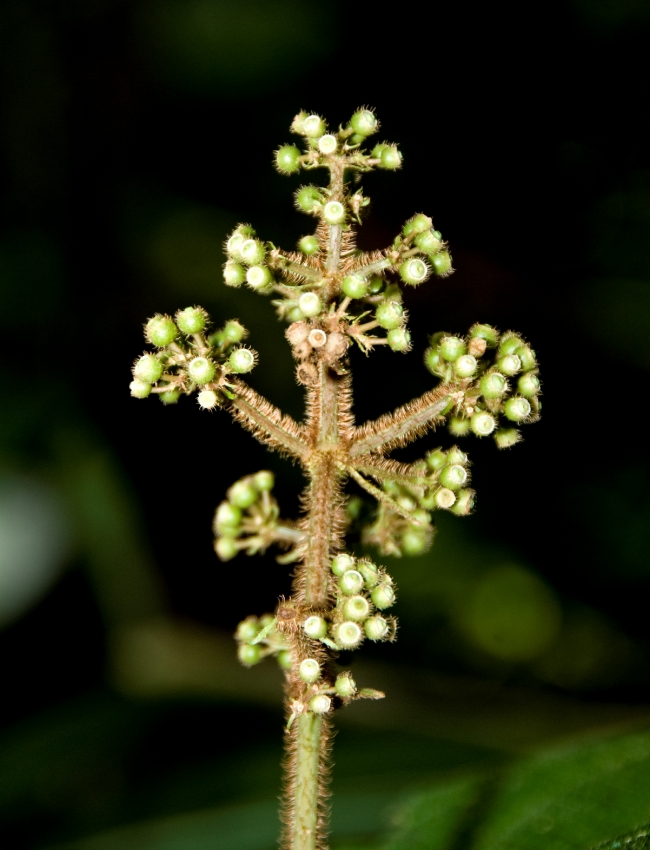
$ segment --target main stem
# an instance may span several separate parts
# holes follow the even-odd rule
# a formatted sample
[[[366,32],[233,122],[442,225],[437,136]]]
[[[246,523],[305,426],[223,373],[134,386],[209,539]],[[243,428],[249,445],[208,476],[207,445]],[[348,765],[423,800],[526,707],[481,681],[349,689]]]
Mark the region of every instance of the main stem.
[[[294,581],[294,597],[306,612],[324,612],[330,604],[330,560],[333,552],[341,547],[337,523],[337,512],[341,510],[341,474],[336,462],[341,439],[341,381],[321,360],[317,384],[311,390],[309,423],[314,445],[308,466],[309,483],[307,501],[307,539],[305,556]],[[320,850],[324,847],[326,828],[325,787],[330,724],[319,715],[308,710],[300,715],[288,735],[288,748],[286,788],[291,796],[287,801],[287,850]],[[339,273],[342,231],[341,226],[330,226],[325,267],[327,274],[334,277]],[[332,169],[330,186],[332,198],[343,201],[343,171],[340,167]],[[294,645],[299,652],[304,648],[299,640]],[[292,699],[290,683],[286,698]],[[294,658],[294,666],[302,660]]]

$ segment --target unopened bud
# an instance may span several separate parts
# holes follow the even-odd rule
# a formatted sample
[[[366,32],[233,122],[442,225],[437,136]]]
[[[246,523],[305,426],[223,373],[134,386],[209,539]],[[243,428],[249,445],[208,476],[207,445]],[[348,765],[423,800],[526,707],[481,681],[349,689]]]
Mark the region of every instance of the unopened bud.
[[[350,125],[356,134],[366,137],[376,132],[378,128],[378,122],[374,113],[366,109],[360,109],[354,113],[350,121]]]
[[[395,329],[400,327],[404,320],[404,311],[402,305],[398,302],[394,300],[387,300],[380,303],[376,309],[375,318],[380,326],[387,330]]]
[[[504,405],[504,413],[507,418],[514,422],[519,422],[526,418],[531,413],[531,404],[527,399],[519,396],[508,398]]]
[[[259,493],[256,487],[249,481],[238,481],[230,487],[227,493],[229,502],[237,507],[241,509],[247,509],[257,501]]]
[[[474,491],[469,489],[462,489],[456,493],[456,501],[450,510],[457,515],[464,516],[469,514],[473,508],[475,495]]]
[[[225,561],[231,560],[233,558],[238,554],[238,548],[234,539],[228,536],[224,536],[217,539],[214,544],[215,551],[220,560]]]
[[[374,588],[371,595],[372,601],[378,609],[382,610],[392,606],[395,601],[395,593],[393,587],[387,583],[381,583]]]
[[[331,569],[334,574],[339,577],[349,570],[354,568],[356,561],[353,557],[346,553],[342,553],[335,556],[332,560],[331,565]]]
[[[246,348],[238,348],[231,353],[228,362],[230,370],[236,374],[243,374],[249,372],[254,368],[256,361],[255,353],[251,350]]]
[[[447,464],[447,456],[445,452],[440,449],[436,449],[427,453],[426,457],[426,461],[429,468],[435,471],[442,469]]]
[[[142,399],[150,395],[152,387],[150,383],[135,378],[129,385],[130,393],[132,397]]]
[[[157,314],[148,321],[145,328],[145,335],[148,341],[154,345],[161,348],[167,346],[176,338],[177,332],[177,328],[172,318],[168,316]]]
[[[302,661],[299,667],[299,675],[302,680],[308,684],[311,684],[318,680],[320,676],[320,665],[316,659],[308,658]]]
[[[311,256],[319,252],[320,248],[319,241],[316,236],[309,235],[301,238],[298,243],[299,250],[306,255]]]
[[[195,383],[200,385],[208,383],[214,379],[216,372],[215,364],[211,361],[204,357],[196,357],[189,363],[188,370],[189,376]]]
[[[448,424],[448,430],[453,436],[460,437],[466,436],[471,429],[471,423],[468,418],[455,416],[451,418]]]
[[[364,298],[368,294],[369,286],[368,282],[359,275],[353,274],[345,277],[342,282],[341,289],[346,296],[353,299],[357,299]]]
[[[497,399],[504,395],[507,390],[507,382],[503,375],[496,372],[489,372],[481,378],[479,385],[481,392],[486,399]]]
[[[458,490],[464,485],[467,480],[467,472],[465,468],[459,464],[456,464],[444,467],[441,472],[439,478],[441,484],[445,487],[447,487],[452,490]]]
[[[467,378],[472,376],[476,372],[477,366],[477,359],[471,354],[466,354],[459,357],[454,364],[454,371],[459,378]]]
[[[273,278],[271,272],[266,266],[260,265],[254,265],[249,267],[246,273],[246,281],[250,288],[257,291],[267,288],[272,282]]]
[[[430,260],[434,271],[438,276],[443,277],[447,276],[452,270],[452,258],[448,251],[442,250],[431,256]]]
[[[180,330],[184,333],[190,335],[199,333],[205,328],[206,322],[206,316],[205,311],[198,307],[189,307],[176,313],[176,322]]]
[[[450,336],[446,336],[440,341],[439,348],[440,355],[448,362],[453,362],[455,361],[466,353],[466,344],[461,338]]]
[[[296,146],[290,145],[286,145],[279,148],[275,155],[275,161],[277,169],[282,173],[289,174],[297,172],[300,168],[300,160],[301,152]]]
[[[363,588],[364,582],[363,578],[357,570],[352,569],[347,571],[339,578],[339,586],[342,592],[347,595],[351,595],[356,594]]]
[[[528,398],[533,397],[539,393],[540,387],[539,379],[535,373],[528,372],[521,376],[518,381],[517,386],[519,393],[523,396]]]
[[[258,663],[261,659],[261,650],[259,645],[244,644],[239,645],[237,653],[240,661],[243,665],[250,667]]]
[[[269,491],[273,489],[274,483],[274,476],[272,472],[263,470],[254,475],[253,480],[255,487],[261,492]]]
[[[410,350],[411,344],[411,335],[409,331],[403,328],[397,328],[389,331],[387,335],[387,341],[391,350],[398,352],[406,352]]]
[[[509,448],[518,443],[521,439],[520,432],[514,428],[503,428],[496,431],[494,435],[494,438],[498,448],[503,449]]]
[[[497,360],[497,366],[504,375],[511,377],[517,374],[521,369],[521,359],[515,354],[506,354]]]
[[[260,630],[260,625],[257,617],[251,615],[239,623],[234,636],[237,641],[244,642],[250,642],[256,637]]]
[[[243,262],[247,265],[259,265],[264,260],[265,254],[265,248],[259,240],[248,238],[242,242],[239,251],[240,256]]]
[[[324,120],[319,116],[315,114],[311,114],[302,121],[302,131],[308,138],[318,138],[325,132],[326,126]]]
[[[323,617],[314,615],[307,618],[303,625],[303,629],[306,635],[314,640],[324,638],[327,633],[327,623]]]
[[[136,379],[142,382],[152,384],[159,380],[163,373],[163,363],[154,355],[150,354],[146,354],[138,359],[133,369],[133,374]]]
[[[376,615],[367,619],[364,624],[364,630],[366,635],[370,640],[375,641],[381,640],[385,638],[389,631],[389,624],[381,615]]]
[[[312,318],[318,315],[322,309],[322,303],[320,298],[316,292],[306,292],[301,295],[298,302],[298,306],[302,313],[308,318]]]
[[[348,698],[354,695],[357,690],[356,683],[348,671],[337,676],[335,683],[335,688],[338,695],[343,698]]]

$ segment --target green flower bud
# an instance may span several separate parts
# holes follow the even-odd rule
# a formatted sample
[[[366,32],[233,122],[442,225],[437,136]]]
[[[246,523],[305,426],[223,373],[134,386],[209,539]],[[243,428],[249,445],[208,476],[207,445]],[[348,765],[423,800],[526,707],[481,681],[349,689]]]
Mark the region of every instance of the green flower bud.
[[[452,258],[448,251],[444,250],[440,250],[439,252],[431,256],[430,259],[434,272],[439,276],[444,277],[452,271]]]
[[[517,348],[515,352],[520,358],[523,369],[527,371],[534,369],[537,365],[536,354],[530,347],[524,345]]]
[[[237,482],[230,487],[227,493],[229,502],[233,505],[241,509],[247,509],[256,502],[259,496],[259,492],[250,481],[241,480]]]
[[[447,456],[445,452],[440,449],[436,449],[427,453],[426,457],[426,461],[429,468],[435,471],[442,469],[447,464]]]
[[[326,222],[331,225],[339,225],[345,221],[346,214],[344,206],[338,201],[330,201],[323,207],[323,217]]]
[[[249,667],[261,662],[261,650],[259,645],[244,644],[239,645],[237,653],[239,660],[243,665]]]
[[[457,359],[454,364],[454,371],[459,378],[467,378],[472,376],[476,371],[478,364],[476,358],[470,354],[465,354]]]
[[[465,516],[472,512],[475,494],[473,490],[467,489],[462,489],[456,493],[456,501],[451,508],[451,511],[458,516]]]
[[[215,516],[215,525],[217,530],[225,528],[238,528],[241,522],[242,514],[241,509],[235,505],[225,501],[218,506]]]
[[[154,355],[150,354],[146,354],[138,359],[133,369],[133,374],[136,380],[150,384],[152,384],[159,380],[163,373],[163,363]]]
[[[290,132],[300,135],[304,135],[304,131],[303,126],[304,120],[308,117],[308,113],[302,111],[296,115],[293,120],[290,127]]]
[[[382,582],[374,588],[371,595],[372,601],[378,609],[383,610],[392,606],[395,601],[395,593],[393,588],[390,584]]]
[[[285,145],[276,150],[275,159],[276,168],[282,173],[289,174],[294,173],[300,170],[300,162],[301,152],[296,146],[290,145]]]
[[[456,446],[454,446],[448,451],[447,456],[447,465],[458,464],[465,465],[468,461],[468,455]]]
[[[296,194],[296,203],[299,209],[308,213],[315,213],[320,207],[323,200],[322,190],[317,187],[312,185],[308,185],[300,188]]]
[[[535,373],[529,372],[521,376],[518,381],[517,387],[520,394],[525,397],[533,397],[539,393],[540,387],[539,379]]]
[[[204,357],[197,357],[190,361],[188,368],[188,373],[191,379],[196,383],[200,385],[208,383],[214,379],[216,372],[215,364],[211,361]]]
[[[505,379],[501,374],[494,372],[487,372],[481,379],[479,385],[481,392],[486,399],[496,399],[502,397],[507,390],[507,383]]]
[[[301,238],[298,244],[298,247],[301,252],[308,256],[314,255],[320,251],[319,241],[316,236],[309,235]]]
[[[520,432],[514,428],[502,428],[494,433],[494,438],[498,448],[501,449],[510,448],[519,442],[521,438]]]
[[[377,294],[383,290],[385,282],[380,276],[373,276],[369,282],[369,294],[372,295]]]
[[[309,703],[309,709],[314,713],[319,715],[326,714],[331,708],[331,698],[325,694],[317,694],[312,697]]]
[[[151,384],[136,378],[129,385],[130,393],[132,397],[139,398],[146,398],[151,392]]]
[[[199,333],[205,328],[206,322],[206,315],[204,310],[199,307],[189,307],[184,310],[177,312],[176,317],[176,322],[180,330],[184,333],[189,335]]]
[[[315,114],[313,114],[306,117],[302,122],[302,131],[308,138],[318,138],[324,134],[326,127],[325,123],[321,117]]]
[[[370,606],[368,601],[364,596],[356,595],[347,599],[343,607],[343,614],[347,619],[359,622],[365,620],[368,616],[370,612]]]
[[[254,265],[249,267],[246,273],[246,282],[253,290],[262,290],[268,287],[271,283],[273,279],[271,272],[266,266],[260,265]]]
[[[272,472],[268,471],[260,471],[254,475],[253,480],[255,487],[261,492],[267,492],[272,490],[274,485],[274,476]]]
[[[305,292],[299,297],[298,306],[305,317],[312,318],[318,315],[322,309],[322,302],[318,294],[314,292]]]
[[[519,348],[524,346],[523,340],[518,336],[514,334],[506,334],[501,339],[498,351],[500,356],[516,353]]]
[[[420,258],[414,257],[407,260],[400,266],[399,273],[403,281],[410,285],[418,285],[425,281],[430,274],[430,270],[426,263]]]
[[[252,350],[244,348],[237,348],[231,353],[228,361],[230,370],[236,374],[243,374],[252,370],[256,364],[256,359],[255,354]]]
[[[419,234],[423,234],[431,230],[433,226],[433,222],[431,218],[423,214],[417,214],[411,219],[412,231],[413,231]]]
[[[430,538],[427,529],[417,528],[409,528],[403,533],[400,542],[402,553],[408,556],[418,556],[428,551],[430,544]]]
[[[358,562],[356,569],[363,576],[366,588],[370,588],[375,587],[379,580],[379,571],[375,564],[366,560],[362,560]]]
[[[437,375],[444,371],[446,365],[439,353],[436,349],[430,347],[425,351],[424,360],[425,365],[433,375]]]
[[[177,389],[172,389],[159,394],[159,398],[163,404],[168,405],[177,403],[181,395],[181,391]]]
[[[475,324],[470,330],[469,334],[470,338],[484,339],[488,347],[495,347],[497,344],[499,339],[499,335],[495,328],[486,324]]]
[[[454,504],[456,500],[456,496],[454,492],[448,488],[442,487],[437,490],[434,496],[434,500],[437,507],[441,509],[450,509]]]
[[[465,354],[467,349],[464,340],[460,338],[451,336],[445,336],[441,341],[439,345],[439,352],[444,359],[449,362],[453,362]]]
[[[377,306],[375,314],[375,319],[381,327],[387,330],[397,329],[401,326],[404,320],[404,310],[402,306],[399,302],[392,300],[387,300],[382,302]]]
[[[334,635],[336,643],[342,648],[347,649],[355,648],[362,641],[362,634],[361,629],[357,623],[351,621],[347,621],[340,624],[335,628]]]
[[[376,615],[367,619],[364,624],[364,630],[367,637],[373,641],[383,640],[389,632],[389,624],[381,615]]]
[[[375,159],[381,159],[381,156],[384,150],[388,148],[388,145],[385,143],[378,143],[373,149],[371,155]]]
[[[349,672],[345,672],[338,675],[335,682],[335,688],[338,695],[343,698],[348,698],[354,696],[357,690],[356,683]]]
[[[364,298],[368,294],[369,286],[368,282],[363,278],[358,275],[354,274],[345,277],[342,282],[341,289],[346,296],[353,299],[359,299]]]
[[[392,300],[401,303],[403,299],[402,292],[398,283],[392,283],[387,285],[384,292],[384,296],[386,300]]]
[[[328,627],[327,628],[327,623],[324,618],[316,615],[314,615],[307,618],[303,625],[303,629],[307,636],[313,639],[320,639],[326,636]]]
[[[411,344],[411,336],[410,332],[402,328],[397,328],[389,331],[387,335],[387,341],[389,346],[393,351],[400,352],[406,352],[410,350]]]
[[[334,574],[339,577],[349,570],[354,568],[356,562],[353,557],[346,553],[342,553],[335,556],[332,560],[331,565],[331,569]]]
[[[424,232],[418,233],[414,240],[415,244],[420,250],[429,255],[434,255],[442,248],[442,241],[435,234],[438,232],[429,230]]]
[[[365,109],[360,109],[354,113],[350,121],[350,125],[356,134],[365,137],[372,135],[378,130],[378,122],[376,117],[372,111]]]
[[[364,582],[362,575],[356,569],[349,569],[339,578],[339,586],[342,592],[347,595],[351,595],[356,594],[363,589]]]
[[[241,246],[246,239],[246,235],[238,228],[228,239],[226,243],[226,251],[231,258],[239,259]]]
[[[228,260],[224,266],[223,271],[223,277],[225,285],[232,287],[238,287],[242,285],[246,278],[246,272],[243,266],[233,260]]]
[[[493,416],[486,412],[479,412],[474,413],[471,419],[471,427],[473,432],[479,437],[487,436],[493,432],[496,426],[496,422]]]
[[[459,464],[455,464],[450,466],[446,466],[441,472],[439,478],[440,482],[443,486],[453,490],[458,490],[464,485],[467,480],[467,472],[465,468]]]
[[[521,369],[521,362],[519,357],[515,354],[508,354],[499,358],[497,362],[497,366],[504,375],[511,377],[517,374]]]
[[[278,663],[281,668],[286,671],[291,670],[293,663],[292,657],[290,651],[285,649],[279,652],[277,658]]]
[[[389,170],[395,170],[400,168],[402,163],[402,155],[396,146],[385,145],[381,151],[380,158],[381,160],[380,167]]]
[[[299,667],[299,675],[302,680],[308,684],[311,684],[317,681],[320,677],[320,666],[317,660],[312,658],[307,658],[302,661]]]
[[[147,340],[154,345],[161,348],[166,346],[173,342],[177,334],[177,328],[172,318],[165,315],[157,314],[148,321],[145,327],[145,335]]]
[[[251,238],[248,238],[242,242],[240,249],[240,255],[243,262],[247,265],[259,265],[264,260],[265,254],[265,248],[259,240]]]
[[[531,412],[531,404],[527,399],[519,396],[515,396],[506,400],[504,407],[504,413],[507,418],[514,422],[519,422],[525,419]]]
[[[223,334],[225,339],[230,343],[237,343],[243,340],[246,336],[247,332],[243,325],[236,320],[231,320],[224,325]]]
[[[205,389],[198,393],[197,398],[197,402],[202,409],[211,410],[215,408],[218,404],[218,396],[213,390]]]
[[[326,134],[321,136],[318,142],[318,149],[322,154],[327,155],[334,153],[337,148],[337,140],[335,136],[331,134]]]
[[[260,624],[257,617],[251,615],[241,621],[238,625],[234,636],[237,641],[244,642],[250,642],[256,637],[260,630]]]

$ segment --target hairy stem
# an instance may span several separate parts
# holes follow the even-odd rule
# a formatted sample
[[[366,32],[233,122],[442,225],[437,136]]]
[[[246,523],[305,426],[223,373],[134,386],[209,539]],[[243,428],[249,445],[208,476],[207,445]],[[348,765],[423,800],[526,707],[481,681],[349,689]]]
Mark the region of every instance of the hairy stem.
[[[322,729],[323,717],[308,711],[297,719],[295,779],[291,822],[292,832],[290,850],[315,850],[319,845],[319,805],[318,807]]]

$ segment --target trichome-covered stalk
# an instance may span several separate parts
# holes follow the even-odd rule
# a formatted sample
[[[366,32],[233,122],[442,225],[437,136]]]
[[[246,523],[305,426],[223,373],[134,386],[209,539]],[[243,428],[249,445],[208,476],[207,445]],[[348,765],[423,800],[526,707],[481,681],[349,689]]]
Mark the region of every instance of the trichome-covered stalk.
[[[157,314],[146,324],[145,335],[156,351],[144,354],[134,363],[131,393],[140,399],[155,393],[166,405],[194,392],[202,410],[223,409],[264,444],[299,463],[306,477],[302,515],[297,521],[282,519],[273,493],[273,475],[267,471],[247,474],[232,485],[214,514],[215,550],[221,560],[262,552],[275,543],[284,550],[277,561],[294,565],[292,595],[279,600],[274,613],[248,617],[237,627],[238,656],[247,667],[274,655],[285,673],[286,739],[283,847],[287,850],[318,850],[327,845],[327,784],[332,714],[354,699],[384,697],[372,688],[358,688],[349,671],[337,668],[338,652],[358,648],[363,641],[394,640],[397,624],[388,611],[396,601],[395,585],[386,570],[367,557],[344,552],[346,537],[356,538],[358,547],[376,547],[383,555],[424,554],[433,542],[432,512],[445,509],[462,517],[473,509],[468,457],[459,446],[430,450],[421,460],[406,464],[389,458],[390,453],[444,422],[453,437],[492,436],[500,449],[519,442],[518,425],[538,418],[540,387],[535,353],[519,335],[477,323],[465,336],[435,333],[425,354],[425,366],[438,380],[437,386],[380,419],[357,426],[353,418],[350,349],[356,346],[367,355],[379,344],[401,353],[411,349],[402,289],[451,274],[451,256],[440,233],[424,213],[411,217],[389,247],[369,253],[356,249],[355,230],[368,203],[356,178],[371,169],[396,170],[402,163],[397,146],[381,142],[368,151],[363,145],[380,128],[372,110],[361,108],[337,132],[330,132],[321,116],[299,112],[290,129],[304,139],[304,151],[287,143],[276,152],[276,167],[286,174],[323,167],[329,170],[328,186],[304,185],[296,191],[296,207],[317,219],[314,233],[300,238],[297,252],[286,252],[257,238],[251,225],[239,225],[226,241],[225,284],[272,295],[279,318],[289,323],[286,333],[296,364],[296,378],[306,391],[306,415],[303,424],[284,414],[242,380],[257,362],[257,353],[243,344],[248,333],[236,319],[213,331],[203,308],[190,306],[171,317]],[[358,512],[345,493],[349,481],[374,502],[374,510]]]

